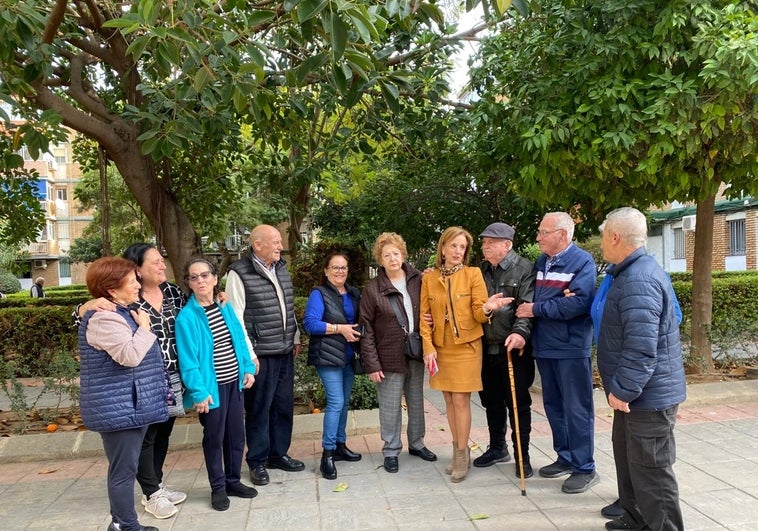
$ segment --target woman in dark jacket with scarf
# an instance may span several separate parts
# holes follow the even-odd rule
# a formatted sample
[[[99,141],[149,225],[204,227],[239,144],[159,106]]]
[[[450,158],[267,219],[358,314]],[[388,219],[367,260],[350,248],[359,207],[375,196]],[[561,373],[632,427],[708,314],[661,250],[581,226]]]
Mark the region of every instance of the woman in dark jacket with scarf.
[[[408,424],[407,429],[409,453],[427,461],[436,461],[436,455],[424,446],[425,426],[423,399],[424,364],[420,361],[408,360],[405,355],[405,335],[418,331],[421,281],[421,273],[405,261],[407,257],[406,243],[401,236],[395,233],[382,233],[377,238],[373,247],[374,258],[380,266],[377,276],[364,289],[360,310],[361,322],[366,329],[361,344],[361,353],[368,377],[377,384],[381,436],[384,442],[383,450],[385,472],[396,473],[399,468],[398,457],[402,449],[402,398],[405,394],[408,413]],[[405,315],[406,331],[402,327],[393,308],[392,298]]]
[[[346,284],[348,273],[348,261],[345,255],[333,252],[327,259],[324,271],[325,281],[312,291],[306,305],[303,324],[310,337],[309,344],[308,363],[315,366],[324,386],[327,402],[324,414],[322,441],[323,450],[320,469],[324,479],[336,479],[337,473],[334,462],[339,460],[356,461],[361,460],[361,455],[350,450],[346,445],[346,426],[348,409],[354,378],[352,361],[360,336],[357,326],[360,297],[359,289]]]

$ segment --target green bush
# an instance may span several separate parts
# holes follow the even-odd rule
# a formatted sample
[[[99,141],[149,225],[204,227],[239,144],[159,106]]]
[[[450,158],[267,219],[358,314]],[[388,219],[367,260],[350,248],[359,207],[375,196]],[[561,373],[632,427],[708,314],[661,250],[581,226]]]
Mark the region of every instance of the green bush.
[[[64,400],[69,403],[68,415],[73,415],[79,399],[79,365],[70,352],[59,350],[53,353],[49,372],[54,376],[42,377],[43,386],[34,393],[29,394],[25,387],[17,378],[18,369],[13,362],[7,363],[0,357],[0,389],[7,397],[12,411],[21,423],[14,427],[17,433],[24,433],[31,419],[38,417],[47,422],[51,422],[61,414],[62,407]],[[57,404],[52,407],[38,408],[38,404],[43,395],[51,395],[58,397]]]
[[[758,336],[758,272],[713,272],[712,297],[713,303],[711,328],[709,334],[712,344],[712,357],[718,362],[729,363],[738,357],[754,357],[756,340]],[[681,330],[685,360],[689,360],[688,346],[691,337],[692,293],[691,273],[673,273],[672,282],[682,309],[683,319]]]
[[[362,289],[368,281],[368,266],[371,261],[367,251],[364,247],[353,244],[346,245],[334,240],[322,240],[312,245],[304,248],[298,253],[297,257],[289,267],[291,274],[296,295],[306,297],[310,294],[314,287],[321,284],[326,258],[331,254],[337,252],[343,253],[347,256],[349,265],[348,283]]]
[[[91,298],[88,293],[82,294],[77,294],[73,292],[67,292],[59,296],[40,298],[32,298],[28,296],[10,296],[0,300],[0,308],[25,308],[46,307],[69,306],[74,307],[79,304],[85,302]]]
[[[4,362],[13,365],[15,377],[39,377],[54,376],[50,371],[54,364],[55,353],[61,351],[74,353],[77,345],[76,332],[72,325],[71,315],[74,309],[73,305],[62,306],[47,306],[0,309],[0,356]]]
[[[326,404],[326,399],[323,386],[314,366],[307,365],[308,335],[302,331],[301,335],[302,353],[295,358],[295,404],[323,409]],[[355,380],[350,403],[350,409],[373,409],[378,407],[378,401],[375,384],[364,375],[358,375]],[[305,305],[308,300],[304,297],[295,297],[295,313],[299,323],[302,323]]]
[[[21,286],[20,282],[16,276],[10,272],[4,269],[0,269],[0,293],[7,294],[5,295],[16,293],[21,291]]]

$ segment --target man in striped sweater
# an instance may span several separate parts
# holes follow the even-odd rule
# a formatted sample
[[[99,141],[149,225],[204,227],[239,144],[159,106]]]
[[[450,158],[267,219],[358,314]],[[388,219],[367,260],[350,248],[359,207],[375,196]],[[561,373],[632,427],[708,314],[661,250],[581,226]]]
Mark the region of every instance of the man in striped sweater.
[[[562,485],[562,492],[571,494],[585,492],[599,481],[594,462],[594,412],[592,362],[590,355],[592,336],[592,324],[589,312],[593,300],[596,282],[596,268],[592,255],[573,244],[574,221],[565,211],[545,214],[537,232],[537,240],[542,254],[535,263],[536,275],[534,302],[519,305],[516,317],[533,317],[535,322],[531,337],[534,357],[541,377],[544,408],[551,428],[557,458],[555,462],[539,469],[541,477],[554,478],[569,475]],[[567,289],[574,295],[569,298],[563,294]]]

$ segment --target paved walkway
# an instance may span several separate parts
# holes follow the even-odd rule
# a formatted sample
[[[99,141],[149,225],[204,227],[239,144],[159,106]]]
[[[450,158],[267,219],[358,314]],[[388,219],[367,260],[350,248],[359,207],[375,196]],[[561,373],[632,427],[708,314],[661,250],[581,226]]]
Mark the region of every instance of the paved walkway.
[[[611,416],[600,395],[596,397],[596,460],[601,482],[585,494],[571,495],[560,493],[561,481],[534,477],[526,481],[526,496],[522,496],[512,462],[484,469],[472,468],[466,480],[454,485],[443,471],[452,454],[440,393],[427,390],[427,445],[440,456],[433,464],[402,453],[399,474],[388,474],[383,470],[377,411],[356,412],[350,416],[350,448],[363,453],[363,461],[353,463],[338,462],[339,479],[329,482],[318,475],[320,415],[297,416],[291,455],[307,462],[305,472],[295,473],[271,470],[271,484],[258,488],[259,496],[252,500],[233,498],[227,512],[212,511],[209,501],[209,488],[199,444],[200,432],[197,425],[177,426],[166,465],[167,483],[190,494],[177,515],[169,520],[155,520],[138,505],[141,522],[165,530],[197,531],[210,529],[243,530],[419,529],[424,530],[601,530],[605,521],[598,513],[601,507],[617,498],[610,438]],[[679,479],[684,518],[688,530],[755,530],[758,522],[758,380],[724,384],[697,384],[689,387],[689,401],[681,408],[677,427],[678,459],[675,469]],[[0,440],[0,530],[38,529],[106,530],[109,520],[105,481],[106,464],[97,434],[82,432],[9,437]],[[555,460],[539,394],[535,394],[531,457],[535,470]],[[473,457],[486,450],[487,432],[484,414],[474,398]],[[343,482],[347,488],[336,493],[335,488]]]

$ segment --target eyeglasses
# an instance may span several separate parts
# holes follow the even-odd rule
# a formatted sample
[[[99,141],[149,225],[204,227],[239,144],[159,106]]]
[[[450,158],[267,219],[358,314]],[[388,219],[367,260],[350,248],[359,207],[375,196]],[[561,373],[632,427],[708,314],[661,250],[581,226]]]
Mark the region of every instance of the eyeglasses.
[[[348,270],[348,266],[329,266],[329,269],[335,272],[347,272]]]
[[[211,271],[207,271],[199,274],[190,275],[187,279],[191,282],[196,282],[201,279],[205,281],[209,279],[213,274]]]
[[[537,230],[537,235],[543,237],[549,234],[562,230],[564,229],[559,228],[558,229],[550,230]]]

